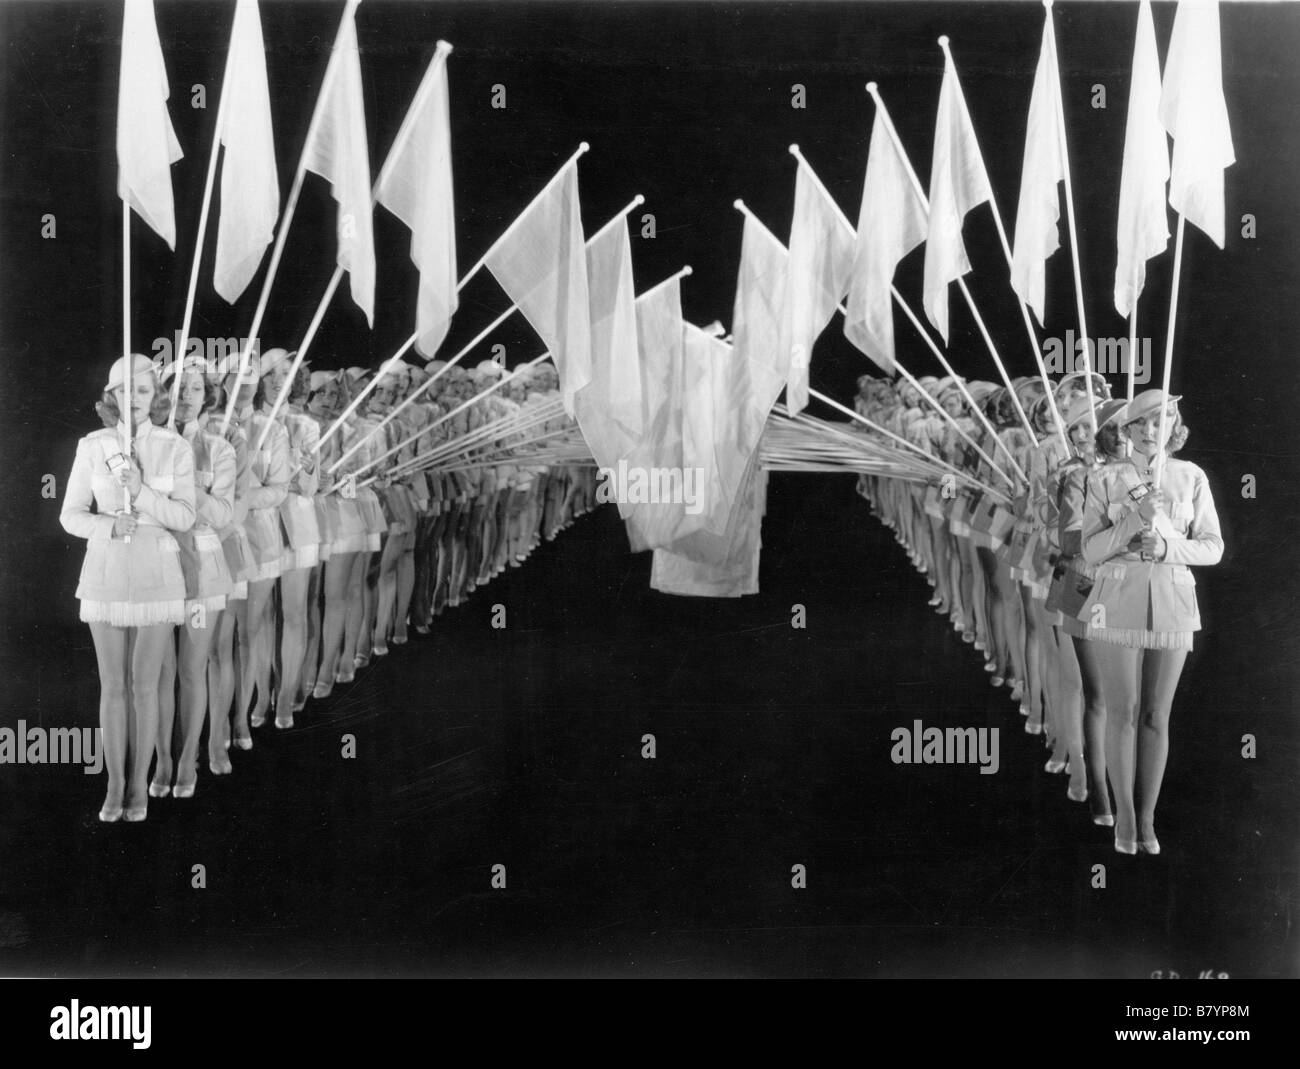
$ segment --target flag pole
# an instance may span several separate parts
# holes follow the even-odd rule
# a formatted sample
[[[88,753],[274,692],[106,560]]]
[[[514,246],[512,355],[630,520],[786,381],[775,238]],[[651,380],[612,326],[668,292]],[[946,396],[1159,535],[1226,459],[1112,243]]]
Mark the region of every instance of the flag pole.
[[[1063,421],[1055,401],[1055,389],[1049,378],[1036,332],[1025,300],[1014,291],[1030,345],[1061,441],[1068,455],[1073,452],[1066,434]],[[1012,269],[1012,251],[997,202],[990,183],[990,205],[995,226],[1008,268]],[[950,48],[949,35],[942,35],[937,39],[947,63],[951,64],[954,76],[960,91],[960,80]],[[977,135],[974,141],[981,165],[987,177],[988,172]],[[883,103],[869,85],[868,89],[879,106],[883,109]],[[974,129],[972,120],[972,134]]]
[[[418,387],[399,405],[386,415],[370,433],[360,439],[331,466],[327,473],[332,474],[370,438],[430,387],[455,364],[471,351],[502,322],[519,308],[513,304],[459,352],[447,362],[445,366]],[[354,473],[359,474],[385,459],[423,433],[422,429]],[[626,215],[645,201],[643,195],[638,194],[615,215],[611,224]],[[591,244],[594,237],[584,242],[584,247]],[[603,232],[610,224],[605,224],[598,233]],[[683,272],[690,275],[690,268],[686,267]],[[414,342],[414,336],[408,340],[408,346]]]
[[[1054,96],[1064,181],[1067,216],[1079,327],[1083,351],[1090,424],[1094,437],[1097,431],[1095,409],[1096,403],[1092,382],[1091,344],[1086,325],[1085,307],[1069,156],[1064,118],[1064,108],[1060,82],[1061,74],[1052,7],[1054,0],[1043,0],[1053,63],[1057,73]]]
[[[1135,295],[1129,316],[1129,344],[1127,378],[1127,400],[1131,402],[1134,396],[1135,388],[1135,357],[1137,345],[1137,300]]]
[[[189,334],[196,297],[201,262],[222,139],[222,131],[229,87],[239,74],[238,61],[240,57],[235,45],[234,28],[232,23],[231,43],[224,69],[203,196],[186,300],[179,337],[182,353],[174,354],[175,376],[172,388],[168,426],[173,431],[176,426],[176,414],[181,390],[185,355],[188,351]],[[236,12],[235,25],[239,21]]]
[[[255,343],[296,208],[305,177],[307,159],[323,117],[323,108],[338,65],[339,43],[361,0],[347,0],[312,115],[289,196],[282,214],[270,263],[267,270],[248,336],[241,349],[237,376],[242,377],[248,363],[251,347]],[[239,390],[237,377],[235,389],[231,389],[220,433],[225,434],[232,419]]]
[[[131,209],[125,197],[122,201],[122,240],[123,262],[122,317],[124,373],[124,387],[120,408],[123,421],[122,440],[122,453],[129,458],[132,454],[133,378],[133,363],[131,341]],[[123,487],[124,513],[129,515],[133,512],[129,488]]]
[[[434,57],[398,132],[377,178],[372,187],[371,208],[376,206],[380,189],[392,170],[414,127],[414,120],[432,88],[435,74],[453,49],[450,43],[440,39]],[[334,272],[319,302],[307,331],[294,356],[289,372],[270,410],[256,447],[260,451],[279,410],[286,400],[289,392],[343,276],[344,268],[337,264]],[[393,357],[381,367],[380,374],[370,381],[341,417],[340,422],[375,388],[383,374],[408,351],[418,337],[418,332],[403,345]],[[317,445],[322,445],[338,424],[337,420]]]
[[[988,462],[993,470],[1014,487],[1014,480],[968,436],[952,418],[921,386],[896,358],[894,364],[899,373],[923,395],[926,399],[980,455],[984,460]],[[917,329],[931,346],[935,353],[948,371],[958,383],[961,390],[977,413],[984,419],[982,412],[966,392],[964,384],[948,365],[933,342],[921,327],[919,321],[912,315],[911,311],[891,283],[891,294],[908,315]],[[733,206],[747,218],[752,219],[773,242],[786,251],[785,246],[770,230],[739,198]],[[820,187],[830,203],[834,206],[842,224],[847,226],[852,234],[853,228],[823,186]],[[841,301],[836,310],[847,316],[845,305]],[[996,440],[996,433],[985,418],[985,425]],[[820,184],[820,178],[809,168],[810,176]],[[1011,456],[1012,462],[1015,463],[1015,457]]]
[[[1184,233],[1185,227],[1185,216],[1179,211],[1176,233],[1175,255],[1170,297],[1170,307],[1162,381],[1162,388],[1167,399],[1170,393],[1174,346],[1174,339]],[[1161,407],[1158,441],[1160,447],[1157,456],[1155,472],[1155,489],[1160,488],[1165,466],[1166,451],[1163,445],[1167,428],[1167,417],[1168,405],[1167,401]]]

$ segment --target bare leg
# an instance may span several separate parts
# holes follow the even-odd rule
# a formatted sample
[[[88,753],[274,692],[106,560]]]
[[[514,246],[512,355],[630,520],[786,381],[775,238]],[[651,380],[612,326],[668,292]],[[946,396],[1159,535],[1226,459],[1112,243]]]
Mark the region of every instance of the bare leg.
[[[322,632],[322,621],[321,602],[324,565],[318,564],[310,569],[306,602],[306,643],[298,690],[292,709],[294,713],[300,711],[316,685],[320,660]]]
[[[197,779],[197,755],[208,702],[207,667],[211,651],[224,611],[207,614],[203,627],[193,627],[194,619],[190,618],[179,630],[179,650],[177,658],[180,680],[181,734],[181,749],[176,771],[176,797],[181,798],[191,795]],[[214,728],[210,732],[210,753],[212,748],[211,739]]]
[[[295,697],[298,693],[303,673],[307,638],[308,599],[312,569],[302,568],[284,572],[279,579],[282,627],[280,651],[280,675],[278,684],[275,721],[277,729],[292,727]]]
[[[158,721],[158,686],[165,649],[173,640],[174,624],[158,624],[132,629],[130,694],[134,722],[127,741],[127,764],[129,771],[124,803],[127,817],[138,812],[140,820],[147,809],[149,767],[157,743]]]
[[[322,626],[321,651],[320,663],[313,695],[316,699],[330,696],[339,669],[349,607],[349,593],[358,553],[333,553],[324,567],[324,585],[325,607]],[[350,659],[346,664],[351,668]]]
[[[1117,842],[1133,842],[1136,838],[1135,788],[1136,726],[1138,707],[1138,680],[1143,651],[1101,642],[1093,642],[1103,674],[1107,715],[1105,752],[1107,775],[1115,801],[1115,836]]]
[[[406,644],[409,638],[408,622],[415,590],[416,562],[416,539],[418,534],[418,530],[402,535],[402,544],[397,564],[396,583],[396,601],[392,618],[392,643],[399,645]]]
[[[1187,655],[1187,650],[1153,650],[1144,651],[1142,670],[1140,726],[1137,739],[1137,778],[1135,796],[1137,811],[1139,839],[1145,842],[1155,842],[1154,814],[1166,767],[1169,747],[1168,725],[1173,701]]]
[[[352,555],[346,590],[346,615],[337,672],[334,677],[335,682],[351,682],[355,677],[358,642],[365,627],[366,619],[368,584],[367,578],[372,552],[364,551]]]
[[[251,743],[249,724],[249,711],[255,696],[258,704],[253,717],[260,724],[270,697],[263,688],[269,688],[269,661],[266,660],[264,672],[267,610],[275,579],[248,581],[248,597],[243,603],[243,614],[239,619],[239,672],[238,701],[234,721],[234,737],[237,745],[245,749],[252,748],[242,744],[241,739]]]
[[[227,751],[229,747],[231,709],[236,689],[236,677],[234,660],[237,646],[235,639],[236,622],[243,616],[245,599],[228,601],[228,609],[221,613],[215,624],[215,634],[208,660],[209,741],[208,748],[210,769],[215,774],[229,774],[232,770]]]
[[[385,537],[380,556],[378,579],[376,583],[375,606],[372,628],[372,648],[374,656],[385,656],[388,652],[388,643],[392,626],[397,592],[397,570],[402,553],[405,535],[390,532]]]
[[[108,815],[121,810],[126,780],[127,721],[126,712],[127,643],[128,629],[114,627],[106,623],[89,623],[96,654],[100,684],[99,718],[107,782],[107,790],[102,812]]]
[[[1097,644],[1084,639],[1074,638],[1073,643],[1080,670],[1084,701],[1084,751],[1087,768],[1090,809],[1094,817],[1110,816],[1111,811],[1106,776],[1106,756],[1105,747],[1107,719],[1102,664],[1097,652]]]
[[[149,789],[150,797],[165,797],[170,791],[173,772],[172,754],[174,741],[176,701],[177,659],[174,643],[168,643],[163,652],[163,660],[160,668],[158,700],[158,735],[155,748],[155,773]]]

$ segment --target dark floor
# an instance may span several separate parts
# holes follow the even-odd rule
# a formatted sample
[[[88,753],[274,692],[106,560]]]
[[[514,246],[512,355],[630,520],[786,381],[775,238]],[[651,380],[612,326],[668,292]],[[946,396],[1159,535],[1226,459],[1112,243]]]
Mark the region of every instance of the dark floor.
[[[929,589],[844,477],[783,476],[773,480],[760,596],[727,602],[669,598],[648,591],[648,556],[629,556],[613,509],[599,509],[405,647],[305,714],[291,733],[259,728],[252,753],[235,752],[236,774],[218,782],[204,771],[192,802],[155,801],[143,826],[99,825],[102,782],[66,768],[0,768],[0,974],[309,976],[414,974],[1140,976],[1157,969],[1296,976],[1296,765],[1293,665],[1275,660],[1291,634],[1268,616],[1266,583],[1244,588],[1235,570],[1201,579],[1208,630],[1187,668],[1174,715],[1172,759],[1160,808],[1161,857],[1121,858],[1065,792],[1065,778],[1044,773],[1042,741],[1027,736],[1007,690],[993,691],[975,653],[926,604]],[[66,616],[59,624],[23,625],[42,656],[10,657],[7,722],[93,723],[96,685],[88,632]],[[889,761],[890,730],[919,718],[928,724],[1001,727],[1001,768],[895,766]],[[806,605],[807,630],[789,627],[792,603]],[[1256,734],[1260,756],[1243,760],[1240,736]],[[507,606],[507,629],[488,626],[493,603]],[[807,889],[791,889],[792,865],[807,866]],[[644,733],[655,734],[657,759],[640,757]],[[493,865],[506,865],[506,889],[490,887]],[[357,758],[341,758],[343,734],[356,736]],[[205,866],[207,889],[192,889],[192,865]],[[1106,889],[1092,887],[1096,864],[1105,865]]]

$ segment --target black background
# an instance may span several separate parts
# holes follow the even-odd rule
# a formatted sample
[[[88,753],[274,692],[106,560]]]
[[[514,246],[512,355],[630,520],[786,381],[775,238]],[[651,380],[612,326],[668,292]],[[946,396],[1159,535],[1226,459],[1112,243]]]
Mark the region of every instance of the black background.
[[[1193,434],[1184,454],[1210,473],[1228,546],[1223,565],[1200,573],[1204,626],[1177,701],[1159,861],[1118,862],[1021,733],[1013,705],[988,689],[972,655],[924,607],[927,590],[841,477],[777,477],[764,530],[763,595],[731,604],[664,598],[646,591],[647,557],[632,558],[611,516],[591,517],[364,679],[300,732],[260,744],[226,784],[203,775],[194,805],[156,804],[142,829],[96,828],[99,783],[70,770],[0,768],[0,962],[21,971],[592,972],[623,974],[1125,975],[1229,966],[1235,975],[1295,975],[1295,624],[1297,231],[1300,10],[1292,5],[1223,4],[1224,83],[1238,161],[1227,173],[1227,249],[1188,228],[1173,384]],[[688,319],[730,322],[744,201],[782,237],[788,234],[796,141],[852,220],[856,217],[873,107],[862,85],[875,78],[924,181],[947,32],[1005,221],[1013,229],[1025,120],[1043,20],[1040,4],[367,3],[357,14],[373,171],[378,169],[439,37],[456,46],[449,60],[459,260],[468,269],[584,138],[593,146],[578,168],[589,234],[640,191],[658,237],[632,240],[639,289],[690,263],[682,299]],[[63,480],[120,337],[120,220],[114,148],[120,5],[22,2],[1,5],[2,386],[4,723],[94,724],[94,659],[72,595],[82,552],[39,491],[44,474]],[[1111,304],[1115,215],[1136,4],[1065,3],[1055,7],[1090,329],[1101,336],[1127,332]],[[179,247],[174,255],[138,221],[134,228],[134,348],[179,328],[233,4],[162,2],[157,14],[184,160],[174,167]],[[282,191],[287,192],[342,4],[262,3]],[[317,367],[378,361],[410,334],[417,283],[403,227],[378,210],[376,329],[341,295],[314,346]],[[333,267],[333,203],[322,179],[309,175],[262,332],[263,346],[297,344]],[[888,730],[914,717],[1003,726],[1002,773],[898,769],[886,759]],[[966,224],[973,290],[1014,375],[1033,369],[987,208]],[[834,323],[815,351],[813,385],[846,402],[866,363]],[[261,276],[232,311],[212,292],[206,266],[192,334],[235,337],[248,329]],[[466,287],[448,353],[509,304],[488,277]],[[1140,331],[1163,354],[1171,255],[1150,264]],[[953,298],[951,360],[971,376],[994,377],[967,311]],[[1076,328],[1067,247],[1048,263],[1048,330]],[[365,725],[364,759],[340,768],[337,720]],[[499,332],[512,364],[542,350],[520,320]],[[194,850],[221,878],[197,907],[188,874]],[[900,359],[918,374],[932,370],[926,350],[899,324]],[[487,865],[511,860],[510,906],[488,896]],[[898,285],[920,310],[920,254],[903,264]],[[821,863],[807,893],[789,891],[789,865]],[[517,613],[506,633],[489,630],[487,606],[500,599]],[[1163,56],[1175,11],[1161,2],[1154,13]],[[1091,864],[1111,866],[1111,891],[1089,889]],[[792,602],[810,607],[806,633],[786,627]],[[658,761],[638,758],[641,733],[659,735]],[[1258,760],[1238,756],[1244,732],[1260,738]],[[192,84],[207,85],[209,109],[190,108]],[[58,238],[41,240],[43,213],[57,215]],[[489,107],[496,83],[507,86],[507,109]],[[806,86],[807,108],[790,107],[792,84]],[[1242,214],[1256,216],[1258,237],[1241,238]],[[1257,476],[1258,497],[1240,497],[1245,473]],[[1089,106],[1099,82],[1108,107]]]

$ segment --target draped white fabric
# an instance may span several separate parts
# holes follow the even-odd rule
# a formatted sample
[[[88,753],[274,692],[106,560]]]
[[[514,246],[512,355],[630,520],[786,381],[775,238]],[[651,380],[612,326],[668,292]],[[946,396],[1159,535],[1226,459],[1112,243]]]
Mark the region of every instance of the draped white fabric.
[[[170,165],[184,157],[167,111],[169,87],[156,25],[153,0],[126,0],[123,25],[116,137],[118,168],[118,195],[174,250],[176,235],[173,192]]]
[[[221,88],[225,99],[220,137],[224,150],[220,190],[220,209],[213,282],[216,292],[229,303],[236,302],[256,273],[266,249],[273,239],[280,199],[263,37],[257,0],[238,0],[232,32],[226,77],[229,82]]]
[[[376,199],[411,229],[410,256],[419,273],[415,348],[428,359],[434,356],[445,337],[458,304],[456,248],[448,84],[445,53],[440,51],[432,60],[414,102],[394,142],[394,148],[382,170]]]

